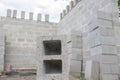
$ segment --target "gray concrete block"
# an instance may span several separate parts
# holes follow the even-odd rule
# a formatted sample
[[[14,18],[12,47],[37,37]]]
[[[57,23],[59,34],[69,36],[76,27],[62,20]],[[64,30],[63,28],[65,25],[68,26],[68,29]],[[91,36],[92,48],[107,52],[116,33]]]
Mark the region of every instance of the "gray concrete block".
[[[75,73],[79,73],[80,75],[81,69],[81,61],[73,60],[71,60],[71,61],[70,65],[71,63],[70,68],[70,72],[73,73],[74,72]]]
[[[101,57],[102,63],[106,63],[105,64],[109,63],[110,65],[110,63],[113,64],[118,64],[118,56],[116,55],[102,55]]]
[[[114,64],[102,64],[101,67],[101,73],[104,74],[118,74],[119,73],[119,69],[117,64],[112,65]]]
[[[102,80],[119,80],[117,75],[107,74],[103,74]]]
[[[11,17],[16,18],[17,16],[17,10],[13,10],[13,16]]]
[[[45,16],[45,21],[48,22],[49,22],[49,15],[47,13]]]
[[[43,16],[39,13],[37,17],[37,21],[41,21],[41,16]]]
[[[100,66],[99,62],[93,61],[87,61],[86,64],[85,76],[86,80],[99,80],[100,76],[99,71],[100,73]]]
[[[11,16],[11,10],[9,9],[7,9],[7,17],[10,18]]]
[[[31,11],[29,14],[29,20],[33,20],[33,13]]]
[[[22,11],[21,14],[21,19],[25,19],[25,11]]]

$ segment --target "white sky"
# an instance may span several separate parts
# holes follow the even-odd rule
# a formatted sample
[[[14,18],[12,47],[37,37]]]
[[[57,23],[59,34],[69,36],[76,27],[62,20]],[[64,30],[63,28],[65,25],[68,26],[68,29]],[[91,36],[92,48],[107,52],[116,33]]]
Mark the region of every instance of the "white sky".
[[[17,9],[18,11],[18,17],[20,17],[20,13],[21,11],[25,11],[26,13],[27,18],[26,16],[27,19],[28,17],[28,13],[30,12],[34,12],[34,19],[36,19],[37,13],[42,13],[44,17],[45,14],[50,14],[50,20],[51,18],[50,22],[51,21],[57,22],[59,19],[59,15],[62,10],[66,8],[66,4],[67,6],[71,0],[0,0],[0,16],[6,16],[6,10],[9,9]]]

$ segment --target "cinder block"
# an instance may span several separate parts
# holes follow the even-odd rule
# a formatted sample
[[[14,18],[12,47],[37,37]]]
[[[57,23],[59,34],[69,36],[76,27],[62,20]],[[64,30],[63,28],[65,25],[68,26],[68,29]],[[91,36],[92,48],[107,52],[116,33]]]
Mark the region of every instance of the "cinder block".
[[[102,48],[102,53],[103,55],[108,54],[112,55],[113,53],[113,55],[118,53],[117,52],[116,46],[103,45],[101,46]]]
[[[31,11],[29,14],[29,20],[33,20],[33,13]]]
[[[22,11],[21,14],[21,19],[25,19],[25,11]]]
[[[100,55],[100,54],[107,55],[113,55],[117,54],[117,50],[115,46],[107,45],[100,45],[95,47],[90,49],[91,56]]]
[[[99,55],[102,54],[102,47],[100,46],[95,47],[90,49],[91,56]]]
[[[117,75],[107,74],[103,74],[102,76],[102,80],[119,80]]]
[[[13,18],[16,18],[17,16],[17,10],[13,10]]]
[[[85,77],[87,80],[99,80],[100,76],[99,71],[100,73],[99,69],[100,71],[100,66],[99,62],[93,61],[87,61],[86,64]]]
[[[111,20],[113,19],[111,13],[107,13],[101,10],[100,9],[97,13],[98,15],[98,19],[102,19]]]
[[[104,74],[118,74],[119,72],[118,64],[101,64],[101,73]]]
[[[98,19],[98,23],[99,27],[109,28],[113,28],[112,21],[108,20],[106,20]]]
[[[68,55],[67,46],[66,36],[39,36],[37,40],[37,60],[40,62],[37,62],[39,67],[38,68],[38,72],[37,70],[38,75],[37,76],[37,80],[45,79],[46,80],[53,80],[51,79],[58,80],[69,80],[69,70],[70,68]],[[51,66],[52,65],[54,66]]]
[[[101,36],[114,36],[114,32],[113,28],[108,28],[100,27],[99,30],[100,28],[100,32]]]
[[[118,27],[118,29],[120,25],[119,21],[113,21],[113,23],[114,27]]]
[[[71,10],[73,8],[74,4],[74,2],[72,0],[70,3]]]
[[[71,57],[72,60],[80,60],[78,61],[82,60],[82,55],[78,53],[76,53],[74,52]]]
[[[43,16],[39,13],[37,17],[37,21],[41,21],[41,16]]]
[[[118,56],[116,55],[101,55],[101,62],[104,63],[108,64],[106,63],[111,64],[109,63],[114,64],[118,64]]]
[[[7,17],[10,18],[11,16],[11,9],[7,9]]]
[[[49,22],[49,15],[47,13],[45,16],[45,21],[48,22]]]
[[[81,61],[73,60],[71,60],[70,65],[70,70],[71,74],[73,72],[79,73],[80,75],[81,69]]]
[[[0,55],[4,54],[2,55],[4,55],[5,47],[4,46],[0,46]]]
[[[107,37],[101,36],[100,40],[101,44],[108,45],[116,45],[116,42],[115,37]]]
[[[68,4],[66,8],[67,12],[67,14],[70,10],[70,6]]]

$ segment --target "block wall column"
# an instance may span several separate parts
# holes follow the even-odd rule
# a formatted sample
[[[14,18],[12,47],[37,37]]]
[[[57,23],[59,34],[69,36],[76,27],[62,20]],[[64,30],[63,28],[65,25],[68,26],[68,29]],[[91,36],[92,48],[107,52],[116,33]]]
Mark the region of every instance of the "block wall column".
[[[118,58],[116,46],[116,40],[114,32],[115,24],[114,24],[117,20],[118,22],[118,13],[117,0],[109,0],[108,4],[98,11],[98,16],[95,21],[95,19],[93,19],[89,25],[89,42],[90,46],[89,44],[90,50],[90,56],[89,60],[98,61],[100,65],[100,80],[119,80],[118,77],[119,70],[118,65]],[[86,80],[91,80],[90,78]]]
[[[93,22],[92,23],[90,27],[91,27],[90,33],[89,34],[90,52],[91,58],[90,56],[89,60],[98,61],[100,65],[100,80],[118,80],[118,70],[119,72],[118,63],[118,57],[116,47],[116,41],[114,31],[114,27],[113,23],[114,23],[112,16],[112,14],[111,13],[107,13],[100,11],[99,10],[98,19]],[[97,25],[94,24],[96,23]]]
[[[5,39],[4,34],[2,30],[0,30],[0,70],[4,70],[4,61],[5,49]]]

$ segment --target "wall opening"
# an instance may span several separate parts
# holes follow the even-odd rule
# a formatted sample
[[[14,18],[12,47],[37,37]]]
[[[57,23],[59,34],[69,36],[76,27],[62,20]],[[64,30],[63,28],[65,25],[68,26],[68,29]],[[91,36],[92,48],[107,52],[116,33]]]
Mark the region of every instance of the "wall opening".
[[[45,55],[60,55],[61,53],[61,40],[45,40],[47,41],[43,41],[43,43],[45,51]]]
[[[56,73],[54,74],[58,73],[62,73],[62,61],[60,60],[44,60],[44,66],[46,75],[47,74],[53,74]]]

